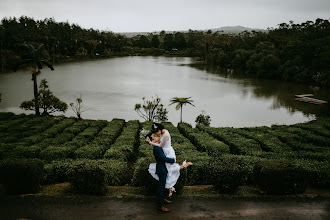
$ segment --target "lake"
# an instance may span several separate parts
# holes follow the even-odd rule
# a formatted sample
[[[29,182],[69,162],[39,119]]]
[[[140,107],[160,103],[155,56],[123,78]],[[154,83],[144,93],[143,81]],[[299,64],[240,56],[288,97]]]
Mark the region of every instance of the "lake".
[[[175,105],[168,106],[172,97],[191,97],[195,107],[188,105],[183,107],[183,121],[190,123],[194,126],[196,117],[204,110],[211,118],[211,126],[218,127],[226,126],[233,127],[269,126],[273,124],[291,124],[309,121],[314,119],[327,107],[312,104],[299,102],[294,100],[294,95],[312,93],[323,99],[329,99],[330,89],[313,88],[309,86],[271,80],[258,80],[235,74],[230,71],[194,66],[194,59],[185,57],[126,57],[92,61],[58,64],[54,66],[54,71],[44,68],[38,78],[38,84],[43,78],[48,80],[50,89],[57,97],[68,103],[73,102],[76,97],[82,96],[85,112],[81,113],[83,119],[100,119],[111,120],[115,118],[122,118],[126,120],[136,119],[143,121],[134,110],[135,103],[142,103],[142,97],[149,99],[158,95],[169,112],[168,119],[176,126],[180,119],[180,111],[175,110]],[[19,106],[22,102],[33,98],[33,84],[29,70],[21,70],[14,73],[0,73],[0,93],[2,93],[2,101],[0,105],[0,112],[24,113],[28,114],[33,112],[20,109]],[[76,116],[72,110],[68,109],[65,116]]]

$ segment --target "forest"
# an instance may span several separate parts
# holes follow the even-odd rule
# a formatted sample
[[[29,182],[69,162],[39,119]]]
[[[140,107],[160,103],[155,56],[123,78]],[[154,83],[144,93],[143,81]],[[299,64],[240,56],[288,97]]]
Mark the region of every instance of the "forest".
[[[275,79],[307,84],[320,87],[330,87],[330,24],[329,19],[317,19],[313,21],[307,21],[299,25],[292,22],[279,24],[277,28],[268,28],[266,32],[246,31],[236,34],[220,32],[190,30],[185,32],[169,32],[163,31],[146,35],[140,35],[129,38],[121,34],[117,34],[110,31],[103,31],[91,29],[85,29],[76,24],[72,24],[68,22],[57,22],[52,18],[47,18],[43,20],[38,20],[25,16],[18,18],[3,18],[0,23],[0,53],[1,71],[12,71],[20,60],[24,58],[25,50],[23,45],[30,44],[37,46],[43,44],[45,49],[42,55],[54,64],[69,61],[108,58],[116,56],[126,56],[147,55],[158,56],[162,55],[171,56],[186,56],[193,57],[204,65],[221,68],[232,69],[247,76],[266,79]]]

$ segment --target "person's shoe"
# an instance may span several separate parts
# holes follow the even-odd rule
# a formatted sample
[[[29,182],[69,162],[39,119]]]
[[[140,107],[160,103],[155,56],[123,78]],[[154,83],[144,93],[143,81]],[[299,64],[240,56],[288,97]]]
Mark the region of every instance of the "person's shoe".
[[[171,211],[163,206],[162,205],[159,209],[160,211],[165,212],[169,212]]]
[[[171,204],[172,202],[172,201],[165,199],[164,198],[164,202],[168,204]]]

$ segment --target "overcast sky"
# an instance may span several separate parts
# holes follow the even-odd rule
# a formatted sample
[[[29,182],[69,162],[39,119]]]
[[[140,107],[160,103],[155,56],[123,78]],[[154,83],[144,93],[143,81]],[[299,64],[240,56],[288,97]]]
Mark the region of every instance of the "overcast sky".
[[[330,15],[330,0],[0,0],[0,18],[9,17],[18,17],[25,15],[36,19],[53,18],[58,22],[65,21],[78,24],[84,28],[92,28],[102,30],[109,30],[115,32],[149,32],[165,30],[167,31],[194,30],[202,30],[222,27],[225,26],[235,26],[239,25],[251,28],[259,28],[266,29],[269,27],[274,27],[283,22],[288,23],[291,19],[295,23],[301,23],[308,20],[315,21],[316,18],[329,19]]]

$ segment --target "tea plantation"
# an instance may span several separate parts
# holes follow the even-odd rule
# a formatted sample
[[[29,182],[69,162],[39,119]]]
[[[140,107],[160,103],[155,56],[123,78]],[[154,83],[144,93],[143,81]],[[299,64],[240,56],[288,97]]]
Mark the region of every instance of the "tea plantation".
[[[39,191],[40,185],[66,182],[70,182],[72,189],[79,193],[98,194],[105,193],[105,185],[117,186],[130,185],[145,187],[147,192],[153,192],[157,183],[148,172],[148,165],[155,161],[152,152],[152,147],[146,143],[140,135],[141,129],[150,130],[152,123],[148,122],[141,123],[137,120],[127,121],[120,119],[115,119],[111,121],[97,120],[80,120],[58,116],[37,117],[33,115],[6,113],[0,113],[0,184],[4,185],[8,193],[33,193]],[[172,145],[177,155],[177,162],[181,163],[185,160],[193,162],[194,165],[185,170],[181,170],[181,175],[176,187],[178,194],[182,192],[184,185],[212,185],[221,192],[232,193],[241,185],[253,185],[268,194],[283,194],[302,193],[309,186],[321,188],[330,186],[330,118],[321,118],[315,121],[287,126],[277,125],[270,127],[240,128],[219,128],[200,126],[194,128],[189,124],[181,123],[176,127],[170,122],[163,123],[170,133],[172,140]]]

